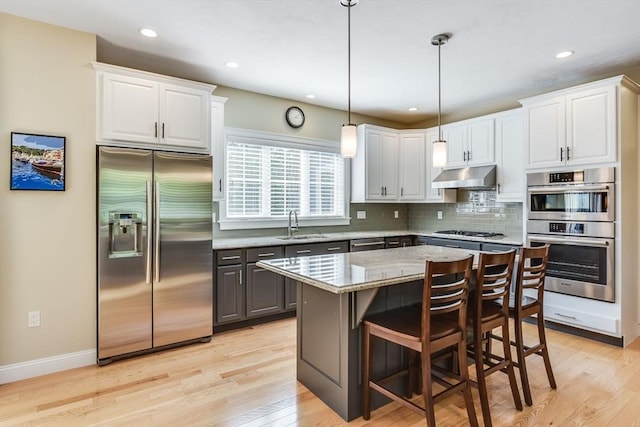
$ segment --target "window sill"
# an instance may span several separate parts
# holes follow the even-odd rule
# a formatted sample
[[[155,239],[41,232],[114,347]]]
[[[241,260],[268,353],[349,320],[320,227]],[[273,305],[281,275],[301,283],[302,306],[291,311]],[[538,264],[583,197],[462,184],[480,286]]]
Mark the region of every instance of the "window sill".
[[[221,230],[251,229],[268,228],[288,228],[288,219],[222,219],[218,221]],[[328,226],[350,225],[351,217],[336,217],[326,218],[318,217],[316,218],[300,218],[298,223],[299,227]]]

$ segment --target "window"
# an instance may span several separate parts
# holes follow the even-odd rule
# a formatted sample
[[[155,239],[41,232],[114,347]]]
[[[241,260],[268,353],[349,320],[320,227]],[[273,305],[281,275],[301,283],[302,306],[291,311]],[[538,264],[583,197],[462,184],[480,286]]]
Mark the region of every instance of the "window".
[[[246,131],[227,131],[225,139],[225,156],[227,188],[225,202],[221,203],[221,229],[272,227],[286,226],[290,210],[296,210],[301,225],[326,225],[349,224],[346,215],[346,161],[340,156],[337,143]]]

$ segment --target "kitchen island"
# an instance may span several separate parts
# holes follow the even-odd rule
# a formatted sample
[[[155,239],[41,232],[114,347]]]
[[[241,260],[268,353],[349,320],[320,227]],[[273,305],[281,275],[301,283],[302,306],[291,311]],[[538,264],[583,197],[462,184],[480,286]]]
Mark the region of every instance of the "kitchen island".
[[[286,258],[258,262],[258,266],[296,280],[297,284],[297,379],[343,418],[348,421],[361,416],[361,321],[365,315],[420,303],[421,299],[426,260],[441,261],[459,260],[473,253],[475,268],[478,258],[478,251],[432,246],[418,246],[392,249]],[[374,368],[374,373],[387,374],[399,371],[402,367],[402,353],[398,347],[385,343],[374,343],[374,352],[383,356],[374,358],[380,361]],[[384,399],[374,400],[374,407],[386,403]]]

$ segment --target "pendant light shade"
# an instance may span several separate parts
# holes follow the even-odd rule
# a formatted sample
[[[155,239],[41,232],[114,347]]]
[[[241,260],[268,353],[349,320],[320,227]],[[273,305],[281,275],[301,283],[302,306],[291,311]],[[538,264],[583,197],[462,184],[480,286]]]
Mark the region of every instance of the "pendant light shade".
[[[341,5],[347,8],[348,14],[348,124],[343,124],[341,132],[341,155],[344,157],[355,157],[357,150],[357,126],[351,122],[351,33],[350,29],[351,25],[351,20],[350,15],[351,7],[357,4],[359,0],[340,0]]]
[[[355,157],[357,150],[357,126],[354,124],[343,124],[341,132],[341,155],[344,157]]]
[[[447,142],[442,138],[441,121],[441,63],[440,54],[441,46],[449,40],[449,36],[445,34],[438,34],[440,35],[433,36],[431,40],[432,45],[438,46],[438,140],[433,142],[432,159],[432,163],[433,167],[445,167],[447,163]]]

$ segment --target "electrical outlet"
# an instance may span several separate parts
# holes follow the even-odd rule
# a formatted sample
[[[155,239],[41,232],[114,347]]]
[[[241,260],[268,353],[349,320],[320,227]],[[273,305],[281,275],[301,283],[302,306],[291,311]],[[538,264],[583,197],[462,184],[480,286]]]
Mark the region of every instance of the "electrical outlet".
[[[39,327],[40,325],[40,311],[30,311],[32,312],[28,312],[28,327]]]
[[[394,218],[397,218],[395,219],[399,218],[399,213],[396,209],[396,211],[394,211]]]
[[[356,218],[359,219],[366,219],[366,211],[357,211],[356,214],[357,214]]]
[[[443,215],[442,211],[437,211],[437,219],[441,220],[442,218],[443,220]]]

